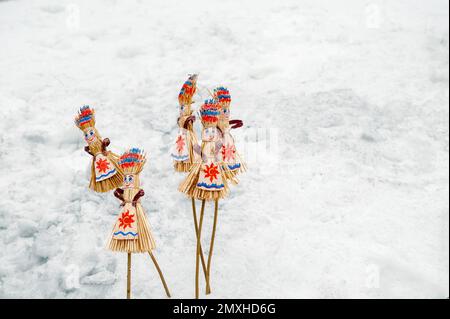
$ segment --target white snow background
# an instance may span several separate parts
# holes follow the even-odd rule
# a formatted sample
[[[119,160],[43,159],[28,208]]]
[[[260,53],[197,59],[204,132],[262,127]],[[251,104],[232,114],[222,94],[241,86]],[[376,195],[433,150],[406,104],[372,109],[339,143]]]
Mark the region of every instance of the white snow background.
[[[174,297],[192,298],[194,294],[195,238],[189,200],[176,189],[184,175],[174,173],[168,149],[177,132],[177,93],[189,73],[198,72],[201,90],[196,105],[206,96],[206,88],[227,85],[232,95],[232,118],[243,119],[245,127],[232,131],[250,168],[226,200],[220,201],[218,229],[212,268],[212,298],[444,298],[449,296],[449,132],[449,60],[448,1],[438,1],[260,1],[228,0],[216,1],[129,1],[1,0],[0,11],[0,298],[126,298],[126,255],[107,251],[106,244],[120,207],[112,193],[98,195],[87,188],[91,157],[83,151],[84,140],[72,121],[79,107],[87,103],[96,109],[99,133],[112,140],[110,149],[118,153],[131,145],[146,149],[150,157],[141,177],[146,195],[142,201],[159,247],[155,252]],[[164,290],[148,255],[133,255],[132,298],[165,298]],[[204,247],[208,244],[214,205],[208,204],[204,232]]]

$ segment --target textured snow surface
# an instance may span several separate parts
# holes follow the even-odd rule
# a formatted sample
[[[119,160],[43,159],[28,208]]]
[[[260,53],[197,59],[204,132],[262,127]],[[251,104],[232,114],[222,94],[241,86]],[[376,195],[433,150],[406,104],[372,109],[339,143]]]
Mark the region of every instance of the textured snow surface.
[[[0,1],[0,270],[0,298],[124,298],[126,293],[126,255],[107,251],[106,244],[120,207],[112,194],[97,194],[87,189],[90,158],[83,150],[82,133],[72,124],[77,108],[88,103],[97,110],[97,127],[102,135],[111,139],[111,150],[119,152],[132,145],[146,148],[150,157],[141,177],[146,194],[142,202],[152,226],[158,247],[155,252],[174,297],[194,297],[195,238],[189,200],[176,190],[184,175],[174,174],[168,148],[176,133],[177,94],[188,73],[199,72],[200,100],[207,97],[206,89],[225,84],[232,94],[232,118],[243,119],[245,126],[233,132],[250,168],[226,200],[220,202],[219,222],[212,268],[213,298],[345,298],[448,297],[449,277],[449,131],[449,42],[447,1],[185,1],[63,1],[56,0],[28,1]],[[148,255],[133,255],[132,293],[134,298],[164,298],[164,291]],[[213,208],[210,203],[205,217],[204,246],[208,244]]]

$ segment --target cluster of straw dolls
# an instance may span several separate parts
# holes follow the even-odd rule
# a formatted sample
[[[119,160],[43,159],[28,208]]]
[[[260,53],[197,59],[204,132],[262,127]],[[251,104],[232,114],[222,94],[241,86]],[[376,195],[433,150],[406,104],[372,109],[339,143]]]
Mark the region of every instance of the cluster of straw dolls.
[[[179,129],[171,153],[174,163],[174,171],[188,174],[179,187],[179,191],[186,194],[191,200],[197,246],[196,252],[195,297],[199,298],[199,271],[201,263],[206,283],[206,295],[211,293],[210,279],[211,265],[218,214],[218,201],[228,196],[230,183],[238,184],[237,175],[245,170],[245,165],[236,150],[234,140],[229,130],[243,126],[241,120],[230,120],[230,108],[231,98],[228,90],[223,87],[216,88],[199,108],[202,127],[200,144],[194,129],[195,115],[192,107],[197,89],[197,75],[191,75],[183,85],[178,97],[180,113],[177,122]],[[108,246],[111,251],[127,252],[127,298],[131,297],[131,253],[148,253],[155,266],[168,297],[170,293],[168,287],[153,251],[156,247],[152,232],[141,203],[141,198],[145,195],[144,190],[140,188],[139,176],[146,162],[146,155],[140,148],[130,148],[121,155],[117,155],[107,149],[111,141],[107,138],[103,139],[95,127],[95,111],[88,106],[83,106],[75,118],[75,124],[83,131],[86,144],[85,151],[92,156],[91,177],[89,187],[96,192],[108,192],[114,190],[114,196],[119,199],[121,208],[113,228]],[[201,243],[201,235],[206,201],[214,201],[214,220],[208,255],[206,261]],[[199,219],[196,212],[196,200],[201,200],[201,209]]]

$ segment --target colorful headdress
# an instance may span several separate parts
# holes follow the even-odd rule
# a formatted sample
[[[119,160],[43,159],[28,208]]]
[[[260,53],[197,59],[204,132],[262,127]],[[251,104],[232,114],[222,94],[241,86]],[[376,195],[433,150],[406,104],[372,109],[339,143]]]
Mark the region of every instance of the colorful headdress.
[[[228,125],[228,120],[230,116],[230,109],[231,97],[229,92],[227,88],[223,87],[219,87],[214,90],[214,94],[215,100],[216,98],[218,102],[217,102],[220,108],[220,117],[221,125]]]
[[[204,104],[201,106],[200,111],[201,119],[203,126],[208,127],[212,126],[216,126],[219,118],[220,112],[220,108],[215,99],[208,99],[210,100],[205,100]]]
[[[214,96],[217,100],[219,105],[222,107],[227,106],[228,108],[231,102],[231,97],[228,89],[224,87],[219,87],[215,89],[214,90]]]
[[[180,106],[186,105],[190,105],[192,102],[193,95],[195,94],[196,90],[197,74],[194,74],[189,76],[188,80],[184,83],[180,91],[178,98]]]
[[[138,148],[131,148],[122,154],[119,159],[119,165],[122,169],[125,174],[138,174],[141,172],[144,165],[146,161],[146,156],[144,153],[144,151]]]
[[[85,106],[81,107],[76,117],[75,118],[75,122],[76,126],[82,130],[83,130],[89,127],[94,127],[95,125],[95,113],[94,109],[92,109],[87,105],[83,105]]]

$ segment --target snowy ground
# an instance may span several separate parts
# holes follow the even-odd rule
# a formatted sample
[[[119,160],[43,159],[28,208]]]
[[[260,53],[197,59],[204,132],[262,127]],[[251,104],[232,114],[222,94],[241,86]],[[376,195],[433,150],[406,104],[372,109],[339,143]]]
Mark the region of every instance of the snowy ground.
[[[213,298],[390,298],[449,297],[449,131],[449,42],[447,1],[205,1],[67,1],[53,0],[31,1],[0,1],[0,193],[0,298],[125,298],[126,255],[109,252],[105,247],[119,208],[113,194],[99,195],[87,190],[89,157],[85,152],[81,132],[72,124],[77,108],[86,103],[96,108],[99,132],[112,140],[112,150],[119,152],[129,146],[142,146],[151,156],[142,176],[146,195],[143,201],[158,243],[156,253],[174,297],[193,298],[195,241],[189,201],[175,189],[183,177],[172,172],[168,146],[176,134],[177,94],[188,73],[199,72],[200,93],[205,97],[206,87],[226,84],[232,93],[232,117],[244,120],[245,126],[234,133],[249,164],[249,171],[221,204],[212,279]],[[165,294],[147,255],[133,257],[133,298],[162,298]],[[212,206],[208,206],[206,230],[211,230]]]

